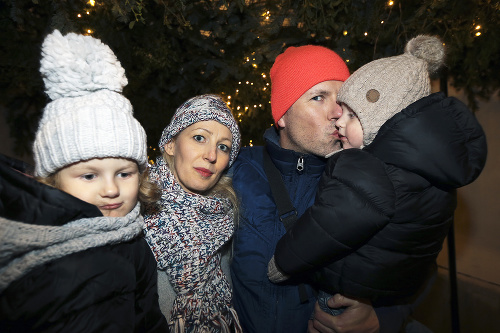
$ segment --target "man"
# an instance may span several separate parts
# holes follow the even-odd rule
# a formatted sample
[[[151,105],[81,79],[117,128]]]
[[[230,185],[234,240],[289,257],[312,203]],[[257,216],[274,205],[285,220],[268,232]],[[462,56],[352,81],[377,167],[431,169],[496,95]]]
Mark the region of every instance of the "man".
[[[299,47],[291,47],[278,56],[271,70],[271,81],[272,85],[271,100],[272,114],[276,125],[265,132],[266,146],[243,148],[233,167],[233,185],[241,201],[241,220],[234,241],[234,254],[231,266],[231,271],[234,293],[234,305],[245,332],[263,333],[268,332],[326,332],[391,332],[399,329],[408,313],[408,307],[402,306],[374,309],[370,304],[336,295],[329,302],[330,306],[348,306],[342,315],[334,317],[321,311],[316,304],[316,296],[311,286],[288,282],[281,284],[272,284],[267,277],[267,265],[273,255],[276,244],[286,230],[280,219],[263,164],[265,148],[280,173],[288,193],[279,194],[289,196],[299,216],[313,203],[318,183],[326,162],[325,156],[339,149],[340,145],[334,123],[341,116],[342,110],[335,100],[341,85],[349,76],[349,71],[343,60],[335,52],[320,46],[307,45]],[[314,309],[316,314],[314,320],[309,320]]]

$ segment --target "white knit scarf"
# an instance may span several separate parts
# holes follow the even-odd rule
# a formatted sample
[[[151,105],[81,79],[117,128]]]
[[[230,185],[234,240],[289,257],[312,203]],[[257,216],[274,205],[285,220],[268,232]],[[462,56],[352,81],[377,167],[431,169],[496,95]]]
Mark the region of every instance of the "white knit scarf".
[[[132,239],[141,234],[143,221],[140,211],[140,205],[138,202],[134,209],[124,217],[98,217],[81,219],[59,226],[34,225],[0,218],[0,292],[7,288],[9,284],[25,275],[36,267],[71,254],[100,246],[121,243]]]
[[[172,332],[241,332],[237,314],[231,305],[232,293],[229,283],[221,268],[221,248],[232,236],[234,228],[232,205],[228,199],[200,195],[184,191],[161,157],[151,169],[150,176],[162,189],[159,212],[152,214],[145,214],[145,236],[157,260],[159,269],[165,270],[176,293],[169,324]]]

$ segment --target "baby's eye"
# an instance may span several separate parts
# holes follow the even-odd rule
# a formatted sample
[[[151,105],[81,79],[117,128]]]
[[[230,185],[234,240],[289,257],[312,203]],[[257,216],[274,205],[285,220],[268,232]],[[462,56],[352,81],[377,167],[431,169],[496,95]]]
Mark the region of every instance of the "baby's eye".
[[[84,179],[84,180],[88,180],[88,181],[92,180],[96,178],[96,175],[94,174],[85,174],[80,177]]]
[[[205,138],[201,135],[194,135],[193,137],[195,141],[200,142],[204,142]]]
[[[357,118],[357,115],[355,113],[351,112],[348,113],[349,118],[353,119]]]
[[[229,152],[230,151],[230,147],[229,147],[225,144],[219,144],[218,147],[221,151],[225,152]]]

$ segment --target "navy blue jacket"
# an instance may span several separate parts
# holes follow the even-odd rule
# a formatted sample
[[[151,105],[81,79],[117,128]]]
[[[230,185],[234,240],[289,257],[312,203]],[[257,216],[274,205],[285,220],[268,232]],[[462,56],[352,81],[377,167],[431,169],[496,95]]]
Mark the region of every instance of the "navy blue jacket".
[[[399,298],[414,294],[424,282],[429,268],[433,265],[451,225],[456,205],[456,189],[468,184],[476,179],[484,168],[487,152],[485,135],[480,125],[466,106],[455,98],[445,98],[443,94],[437,93],[422,99],[410,105],[385,123],[372,143],[363,149],[348,149],[335,154],[329,161],[319,185],[316,201],[278,243],[275,256],[277,266],[289,274],[305,273],[315,286],[330,293],[339,292],[346,295],[373,299],[380,303],[394,302]]]

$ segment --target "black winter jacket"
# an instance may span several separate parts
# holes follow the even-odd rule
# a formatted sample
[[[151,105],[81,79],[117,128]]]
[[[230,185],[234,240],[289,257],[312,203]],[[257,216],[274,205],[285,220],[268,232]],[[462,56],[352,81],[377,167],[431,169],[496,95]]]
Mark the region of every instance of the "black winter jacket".
[[[120,244],[102,246],[71,254],[36,267],[20,278],[11,283],[0,295],[0,332],[168,332],[167,322],[159,310],[156,277],[156,262],[145,240],[140,236]],[[22,165],[0,156],[0,215],[3,219],[0,224],[0,232],[4,232],[3,221],[16,221],[42,226],[60,226],[72,221],[84,218],[95,218],[102,215],[97,208],[61,191],[42,184],[12,169]],[[1,259],[2,266],[9,260],[16,260],[16,258],[5,258],[2,254]]]
[[[487,149],[485,135],[481,127],[467,107],[455,98],[445,98],[443,94],[438,93],[419,100],[398,113],[383,125],[373,142],[362,150],[354,149],[343,150],[330,158],[320,183],[314,204],[281,239],[278,243],[275,254],[276,263],[285,273],[292,274],[302,273],[319,288],[330,293],[339,292],[346,295],[368,298],[382,302],[414,294],[423,282],[430,266],[433,265],[452,222],[456,204],[456,189],[477,179],[485,164]]]

